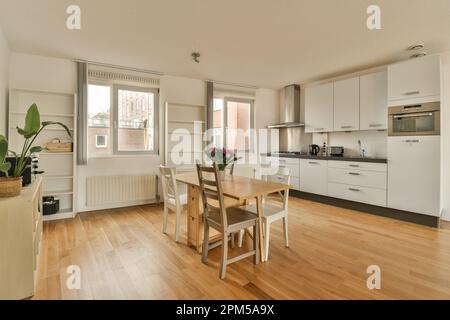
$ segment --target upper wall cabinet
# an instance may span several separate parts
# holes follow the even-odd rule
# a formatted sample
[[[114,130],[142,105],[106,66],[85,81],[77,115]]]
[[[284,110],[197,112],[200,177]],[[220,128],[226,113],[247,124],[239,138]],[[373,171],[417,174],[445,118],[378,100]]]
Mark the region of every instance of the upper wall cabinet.
[[[334,96],[333,83],[329,83],[305,89],[305,121],[306,123],[305,132],[311,133],[328,132],[333,131],[333,106]]]
[[[390,106],[403,105],[436,101],[440,100],[440,55],[433,55],[422,58],[418,58],[388,66],[388,97]]]
[[[387,119],[388,115],[387,108],[388,103],[387,100],[387,72],[385,71],[366,75],[360,77],[360,130],[382,130],[387,129]]]
[[[359,77],[338,81],[334,83],[334,131],[352,131],[359,130],[360,98]]]

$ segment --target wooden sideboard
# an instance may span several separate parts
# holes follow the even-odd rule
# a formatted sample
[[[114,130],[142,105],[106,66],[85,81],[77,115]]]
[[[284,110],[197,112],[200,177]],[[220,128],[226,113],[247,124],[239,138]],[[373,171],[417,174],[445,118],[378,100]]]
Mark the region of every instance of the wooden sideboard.
[[[38,177],[30,187],[24,188],[20,196],[9,198],[0,198],[0,299],[6,299],[11,300],[28,298],[34,295],[37,262],[42,236],[43,219],[42,218],[42,178]]]

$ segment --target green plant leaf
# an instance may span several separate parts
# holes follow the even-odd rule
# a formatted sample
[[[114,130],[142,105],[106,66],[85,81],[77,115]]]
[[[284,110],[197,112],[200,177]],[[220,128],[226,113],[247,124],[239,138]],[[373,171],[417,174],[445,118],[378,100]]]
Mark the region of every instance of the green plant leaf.
[[[6,157],[8,150],[8,143],[5,137],[1,135],[0,136],[0,164],[4,164],[3,163]]]
[[[27,131],[26,130],[19,127],[16,127],[17,130],[19,134],[23,136],[27,139],[31,138],[34,134],[35,133],[31,133]]]
[[[44,148],[40,146],[35,146],[30,149],[30,153],[38,153],[42,151],[43,151]]]
[[[33,135],[37,133],[41,127],[40,116],[38,108],[36,104],[32,104],[29,108],[26,115],[24,131]]]
[[[0,172],[3,172],[6,177],[8,177],[8,172],[11,167],[11,163],[7,162],[6,163],[0,164]]]
[[[72,137],[72,135],[68,127],[64,124],[60,122],[46,121],[47,122],[42,122],[42,126],[45,127],[51,125],[58,125],[64,128],[66,132],[69,136],[70,137]]]

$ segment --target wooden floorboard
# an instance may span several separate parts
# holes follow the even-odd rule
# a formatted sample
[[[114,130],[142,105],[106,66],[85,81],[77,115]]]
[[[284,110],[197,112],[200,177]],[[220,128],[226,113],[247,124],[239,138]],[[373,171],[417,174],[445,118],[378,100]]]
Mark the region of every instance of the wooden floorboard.
[[[208,264],[201,264],[200,255],[186,245],[186,219],[183,215],[180,243],[174,243],[174,214],[169,215],[168,235],[162,234],[162,206],[153,205],[100,211],[80,214],[74,219],[45,223],[42,247],[38,262],[36,299],[450,299],[450,232],[448,228],[436,229],[299,199],[293,197],[290,201],[289,230],[290,248],[284,247],[281,221],[272,224],[269,262],[255,266],[250,258],[228,266],[226,280],[219,280],[220,247],[211,251]],[[381,269],[381,290],[369,290],[365,284],[369,275],[365,272],[370,265],[378,265]],[[66,271],[69,265],[78,265],[81,269],[81,290],[69,290],[66,285],[68,275]],[[245,247],[251,244],[250,238],[245,240]],[[230,255],[245,249],[236,249]]]

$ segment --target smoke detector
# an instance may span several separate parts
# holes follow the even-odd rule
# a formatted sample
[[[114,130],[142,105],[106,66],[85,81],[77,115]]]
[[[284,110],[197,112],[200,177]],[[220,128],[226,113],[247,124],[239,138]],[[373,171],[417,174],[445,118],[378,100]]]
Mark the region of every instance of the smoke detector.
[[[201,57],[200,53],[196,52],[193,52],[191,55],[192,58],[194,62],[199,63],[200,63],[200,55]]]

